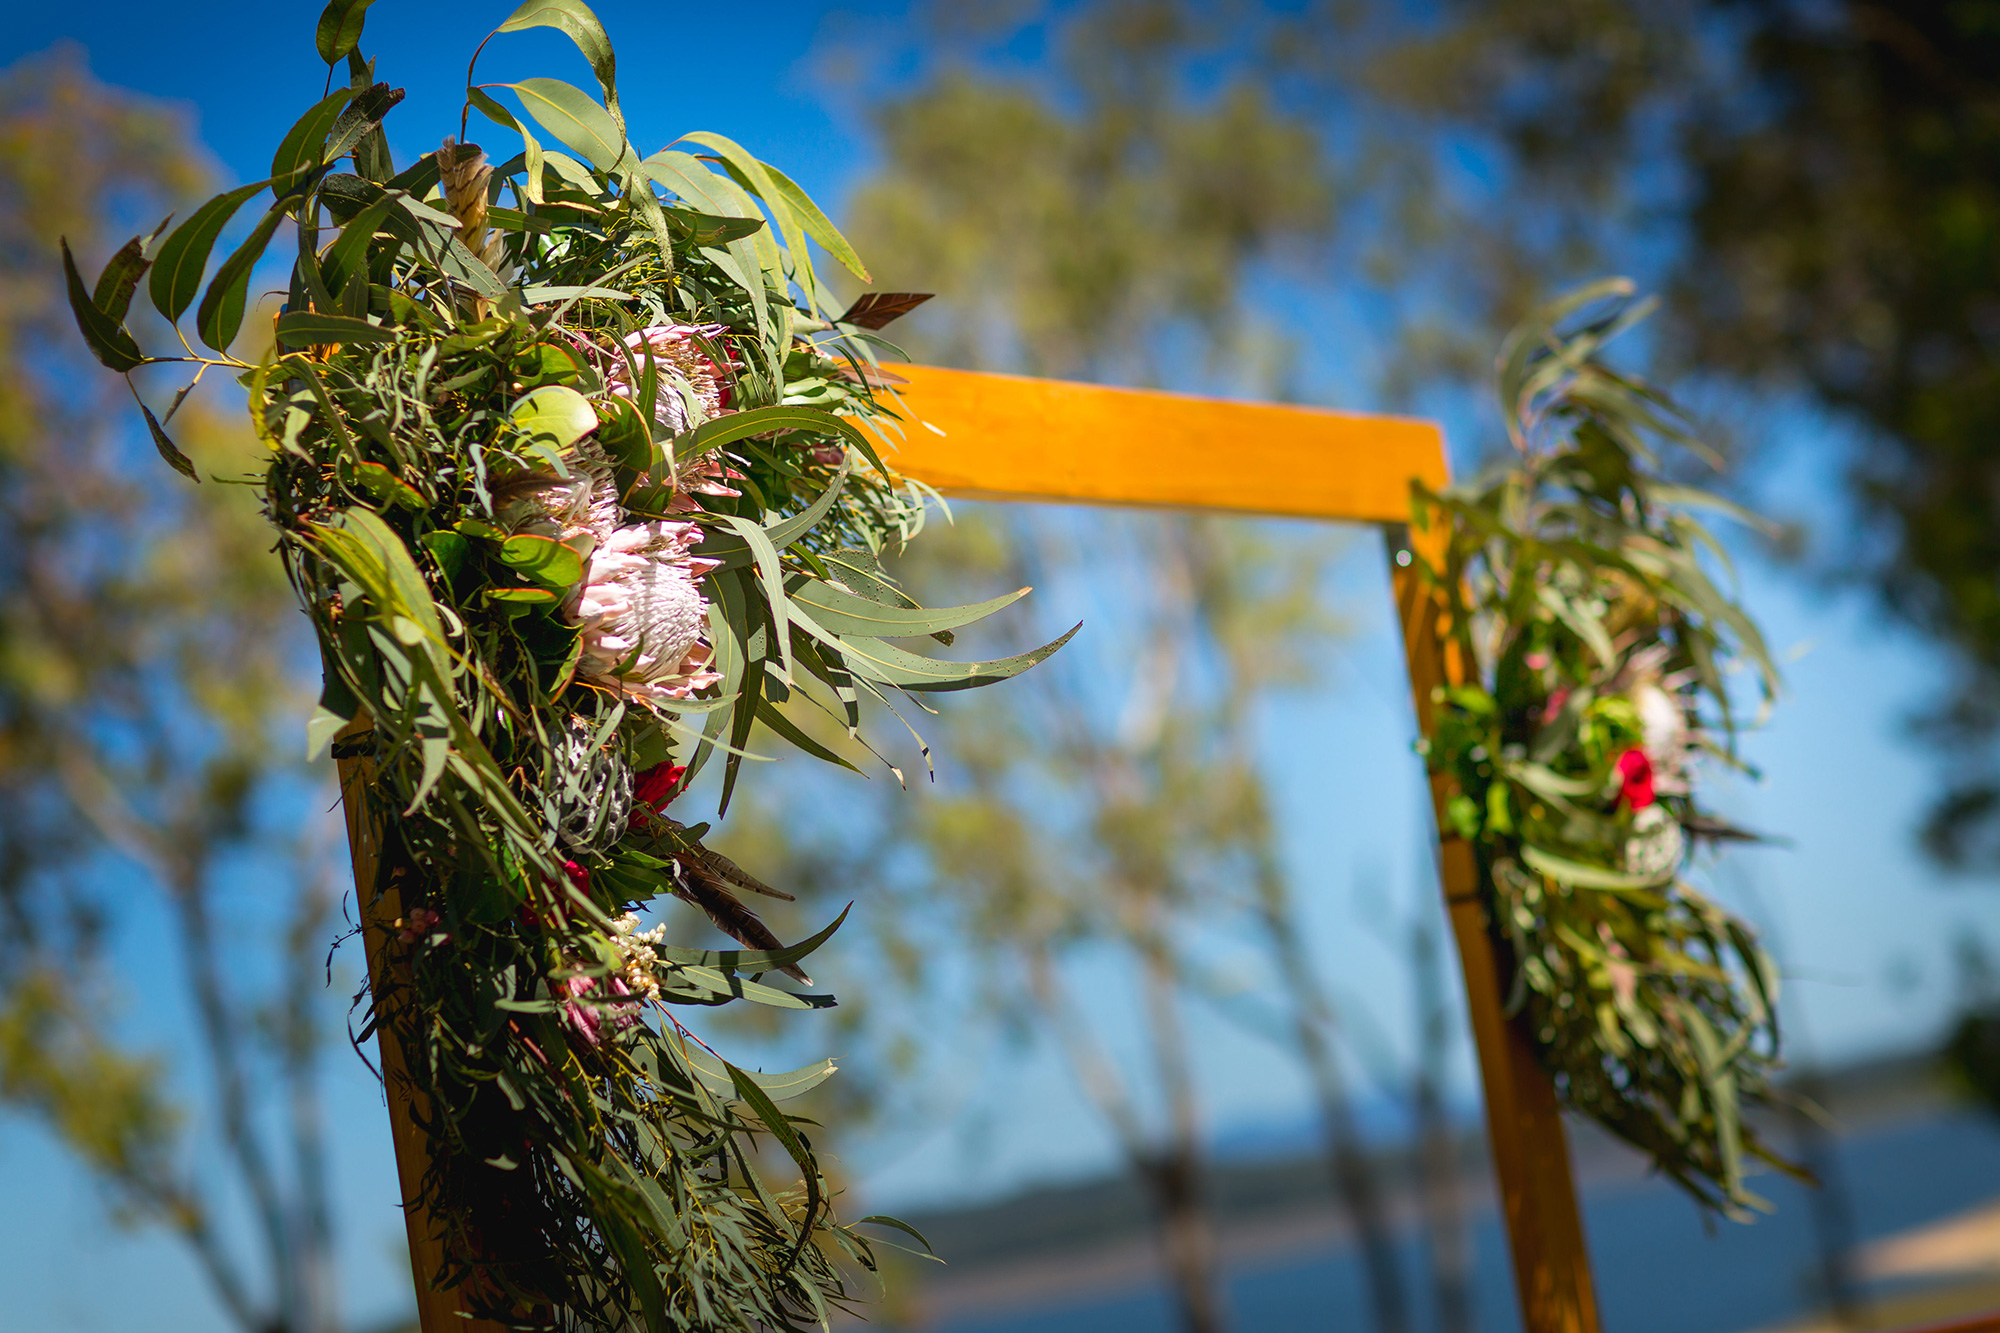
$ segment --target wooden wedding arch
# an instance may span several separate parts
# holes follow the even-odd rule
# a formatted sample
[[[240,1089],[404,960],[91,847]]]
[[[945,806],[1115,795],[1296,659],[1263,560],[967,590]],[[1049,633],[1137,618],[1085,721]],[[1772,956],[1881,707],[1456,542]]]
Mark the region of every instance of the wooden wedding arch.
[[[1432,422],[913,366],[896,366],[910,428],[894,443],[896,467],[953,498],[1153,507],[1389,525],[1398,552],[1438,536],[1407,531],[1412,481],[1440,487],[1449,477],[1442,431]],[[1489,1139],[1510,1244],[1524,1333],[1599,1333],[1598,1314],[1562,1121],[1552,1086],[1524,1034],[1507,1018],[1471,848],[1460,839],[1442,836],[1439,873],[1462,967],[1482,1077]],[[1392,574],[1417,717],[1427,732],[1434,690],[1464,670],[1444,633],[1444,609],[1402,558]],[[370,778],[360,761],[346,760],[340,772],[371,975],[386,965],[400,908],[392,889],[373,897],[377,844],[352,788]],[[442,1254],[427,1213],[406,1203],[406,1220],[422,1333],[499,1333],[500,1325],[466,1318],[458,1293],[429,1286]],[[402,1197],[414,1201],[427,1162],[421,1108],[412,1104],[389,1023],[378,1029]],[[1449,793],[1433,778],[1434,802]]]

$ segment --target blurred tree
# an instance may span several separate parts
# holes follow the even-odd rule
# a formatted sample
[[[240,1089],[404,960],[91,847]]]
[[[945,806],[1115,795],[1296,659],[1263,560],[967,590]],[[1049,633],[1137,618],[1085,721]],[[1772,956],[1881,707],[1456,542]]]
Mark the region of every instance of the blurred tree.
[[[1031,997],[1155,1198],[1186,1324],[1214,1326],[1213,1252],[1199,1210],[1200,1144],[1177,991],[1185,980],[1175,934],[1195,914],[1234,906],[1260,922],[1293,1009],[1287,1031],[1318,1089],[1336,1185],[1361,1235],[1376,1326],[1391,1333],[1410,1327],[1408,1306],[1374,1169],[1361,1148],[1339,1064],[1334,1016],[1302,942],[1251,740],[1256,702],[1287,682],[1293,655],[1316,634],[1310,607],[1320,562],[1309,558],[1285,587],[1252,594],[1264,557],[1214,525],[1175,522],[1139,544],[1128,605],[1156,607],[1150,622],[1114,631],[1150,644],[1125,724],[1111,730],[1061,667],[981,705],[977,735],[954,734],[950,752],[967,756],[967,789],[942,806],[928,802],[919,839],[973,902],[961,936],[1008,960]],[[1160,0],[1113,0],[1057,27],[1045,71],[1012,79],[956,63],[874,110],[887,161],[855,195],[853,231],[883,262],[883,282],[944,293],[913,325],[912,342],[927,360],[1188,389],[1247,383],[1267,393],[1284,376],[1292,350],[1244,297],[1252,280],[1325,248],[1338,189],[1314,128],[1274,102],[1256,70],[1239,68],[1191,99],[1185,53],[1243,39],[1224,18]],[[1086,940],[1119,940],[1136,952],[1155,1074],[1168,1125],[1154,1137],[1140,1096],[1102,1052],[1064,991],[1056,960]],[[933,10],[944,42],[993,43],[1013,19],[1002,7]],[[1041,784],[1081,821],[1070,840],[1053,843],[1020,794]],[[1195,694],[1176,658],[1206,650],[1213,678]],[[1054,544],[1046,526],[1012,527],[1017,550]]]
[[[1259,262],[1317,251],[1334,218],[1335,188],[1313,127],[1273,104],[1254,72],[1240,72],[1199,102],[1188,100],[1181,54],[1219,38],[1215,21],[1163,0],[1116,0],[1091,6],[1059,33],[1045,72],[1016,79],[992,76],[951,61],[915,89],[872,108],[885,160],[854,194],[851,228],[873,239],[887,286],[920,283],[943,297],[913,323],[929,357],[947,363],[1188,389],[1204,375],[1234,372],[1269,377],[1278,350],[1242,295]],[[967,23],[966,13],[947,6],[938,21]]]
[[[212,477],[243,468],[256,444],[197,394],[171,415],[171,428],[209,481],[195,486],[172,476],[134,436],[131,406],[85,352],[67,309],[57,238],[65,237],[93,273],[123,233],[144,228],[205,186],[209,168],[177,113],[94,82],[76,51],[58,50],[0,72],[0,780],[0,1103],[36,1118],[103,1182],[123,1218],[163,1225],[190,1245],[228,1316],[247,1332],[324,1333],[336,1326],[332,1241],[316,1067],[328,1025],[321,971],[335,897],[326,825],[296,816],[302,802],[327,803],[323,776],[307,777],[295,728],[273,731],[274,716],[300,717],[308,648],[251,490]],[[206,1081],[115,1039],[130,984],[159,985],[171,970],[122,971],[111,963],[119,948],[170,957],[182,974]],[[217,1198],[241,1187],[254,1225],[248,1244],[217,1224]],[[158,909],[177,932],[170,950],[116,932]],[[229,1167],[226,1184],[189,1160],[211,1140]],[[190,1144],[175,1092],[194,1093],[203,1133]],[[225,885],[255,881],[256,896],[239,902]]]
[[[1210,1331],[1223,1325],[1215,1247],[1203,1206],[1203,1140],[1194,1048],[1183,1016],[1187,989],[1211,982],[1231,919],[1253,922],[1280,945],[1268,964],[1278,993],[1305,992],[1286,1034],[1312,1052],[1344,1195],[1361,1204],[1394,1275],[1373,1174],[1354,1149],[1352,1120],[1332,1048],[1332,1012],[1303,943],[1268,808],[1250,721],[1274,691],[1304,682],[1301,648],[1326,622],[1310,606],[1325,577],[1326,544],[1305,539],[1274,546],[1232,521],[1163,516],[1148,520],[1015,513],[985,549],[1014,551],[1003,576],[1047,588],[1084,567],[1115,607],[1105,638],[1141,645],[1138,663],[1080,655],[990,698],[948,709],[938,721],[955,761],[931,798],[893,803],[895,838],[923,851],[922,869],[898,880],[899,921],[943,915],[981,964],[982,990],[993,1010],[1050,1033],[1117,1140],[1156,1213],[1183,1327]],[[1119,1059],[1065,977],[1079,964],[1103,968],[1106,950],[1131,958],[1146,1046],[1142,1064]]]

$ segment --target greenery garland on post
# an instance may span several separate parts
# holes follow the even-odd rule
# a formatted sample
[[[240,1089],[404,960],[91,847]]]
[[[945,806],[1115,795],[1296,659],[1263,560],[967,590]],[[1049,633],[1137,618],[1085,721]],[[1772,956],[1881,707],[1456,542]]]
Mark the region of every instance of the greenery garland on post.
[[[1762,1142],[1741,1109],[1774,1096],[1769,1074],[1778,1066],[1777,975],[1750,926],[1689,886],[1682,874],[1694,845],[1750,837],[1706,811],[1698,797],[1698,761],[1706,757],[1738,770],[1739,709],[1724,680],[1733,667],[1747,667],[1769,703],[1777,676],[1755,623],[1711,578],[1703,561],[1728,559],[1691,511],[1706,508],[1757,521],[1727,501],[1669,479],[1675,463],[1720,461],[1691,433],[1685,413],[1656,389],[1603,363],[1600,349],[1651,311],[1622,279],[1586,288],[1542,311],[1512,335],[1499,356],[1499,389],[1515,456],[1459,487],[1417,493],[1417,524],[1446,524],[1443,564],[1422,571],[1449,601],[1453,639],[1469,666],[1467,683],[1442,690],[1427,762],[1454,781],[1447,830],[1474,845],[1490,895],[1490,922],[1511,966],[1510,1011],[1522,1015],[1563,1102],[1641,1150],[1703,1205],[1737,1218],[1764,1203],[1744,1186],[1746,1155],[1804,1177]]]
[[[522,139],[523,151],[497,166],[458,141],[397,169],[380,126],[400,99],[357,50],[367,0],[333,0],[317,27],[319,55],[350,74],[282,137],[270,173],[123,247],[89,288],[64,247],[71,304],[86,341],[113,371],[172,361],[237,373],[270,462],[259,480],[287,569],[319,636],[327,681],[311,742],[369,765],[366,816],[382,836],[379,896],[395,894],[402,912],[369,1012],[397,1038],[431,1151],[421,1202],[444,1233],[445,1271],[418,1278],[464,1289],[475,1311],[531,1327],[755,1330],[821,1322],[846,1295],[841,1262],[874,1269],[869,1241],[835,1220],[806,1132],[775,1104],[824,1080],[831,1062],[783,1075],[752,1074],[716,1056],[674,1018],[672,1006],[749,1002],[810,1011],[834,1001],[760,979],[789,975],[840,923],[787,948],[743,904],[744,893],[775,894],[662,811],[719,754],[724,810],[755,726],[837,764],[778,704],[821,706],[857,737],[863,697],[975,687],[1025,671],[1064,640],[998,662],[938,662],[884,641],[950,633],[1014,600],[927,611],[887,582],[877,561],[921,528],[926,495],[893,472],[859,422],[892,423],[872,332],[923,298],[876,296],[834,316],[813,268],[807,238],[866,280],[851,246],[789,178],[717,134],[693,134],[646,158],[628,141],[605,30],[579,0],[529,0],[495,34],[549,26],[570,36],[598,77],[603,99],[549,78],[467,88],[467,105]],[[274,348],[254,365],[234,356],[252,272],[287,220],[299,241]],[[673,948],[634,911],[668,894],[695,904],[744,949]],[[125,324],[141,281],[186,355],[147,356]],[[273,201],[204,284],[226,223],[267,188]],[[758,1168],[765,1139],[791,1156],[801,1182],[781,1189]],[[193,479],[162,418],[140,405],[162,457]]]

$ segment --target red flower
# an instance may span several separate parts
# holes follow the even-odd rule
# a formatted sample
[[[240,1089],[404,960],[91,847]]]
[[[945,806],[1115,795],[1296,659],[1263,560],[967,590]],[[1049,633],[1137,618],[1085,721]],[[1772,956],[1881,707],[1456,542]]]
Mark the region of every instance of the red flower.
[[[590,883],[589,871],[575,860],[564,860],[563,868],[566,875],[579,890],[588,890]]]
[[[1633,746],[1618,757],[1615,767],[1621,782],[1620,798],[1635,811],[1650,806],[1655,800],[1653,765],[1643,748]]]
[[[661,810],[679,794],[679,788],[686,771],[684,766],[662,763],[643,771],[637,775],[634,793],[634,808],[627,825],[636,828],[643,824],[647,814]]]

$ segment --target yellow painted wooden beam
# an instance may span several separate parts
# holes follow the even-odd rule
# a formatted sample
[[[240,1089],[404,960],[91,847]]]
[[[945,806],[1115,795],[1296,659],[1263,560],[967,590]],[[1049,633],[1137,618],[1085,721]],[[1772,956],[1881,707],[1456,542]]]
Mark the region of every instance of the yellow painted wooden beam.
[[[914,366],[895,366],[906,422],[899,436],[889,436],[891,465],[951,496],[1001,500],[1197,508],[1249,514],[1392,522],[1408,520],[1410,480],[1440,485],[1447,479],[1442,434],[1434,422]]]

